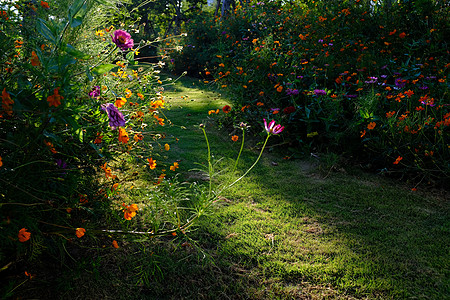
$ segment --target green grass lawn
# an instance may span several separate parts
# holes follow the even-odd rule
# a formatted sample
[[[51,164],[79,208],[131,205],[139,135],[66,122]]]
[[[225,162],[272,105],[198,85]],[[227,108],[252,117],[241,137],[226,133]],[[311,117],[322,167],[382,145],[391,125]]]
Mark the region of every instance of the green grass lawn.
[[[318,169],[320,162],[315,159],[287,160],[273,152],[265,151],[258,165],[242,180],[222,193],[219,201],[187,236],[165,237],[149,242],[129,243],[111,251],[93,250],[57,278],[59,294],[62,298],[98,299],[113,298],[124,299],[450,299],[449,206],[449,193],[441,191],[418,190],[414,192],[401,183],[356,170],[324,173]],[[217,175],[211,180],[214,185],[235,180],[254,162],[259,153],[258,138],[254,138],[244,150],[236,174],[231,174],[230,170],[239,151],[239,143],[232,143],[229,132],[216,130],[208,110],[222,107],[228,101],[225,97],[206,88],[196,80],[184,78],[171,87],[166,87],[165,97],[171,106],[166,115],[174,125],[165,129],[168,137],[179,141],[171,144],[169,159],[180,163],[180,179],[208,184],[201,172],[192,170],[207,163],[207,152],[203,132],[196,126],[201,123],[206,124]]]

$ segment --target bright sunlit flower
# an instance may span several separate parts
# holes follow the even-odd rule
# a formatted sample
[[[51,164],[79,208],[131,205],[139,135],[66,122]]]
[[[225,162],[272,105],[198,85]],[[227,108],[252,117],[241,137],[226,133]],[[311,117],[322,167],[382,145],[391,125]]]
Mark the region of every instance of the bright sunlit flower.
[[[170,149],[170,145],[166,143],[164,146],[165,151],[169,151]]]
[[[155,160],[152,159],[154,158],[147,158],[147,160],[149,164],[150,169],[152,170],[156,168],[156,164],[157,165]]]
[[[124,144],[127,144],[129,140],[129,138],[128,134],[124,128],[119,128],[119,135],[118,140]]]
[[[80,238],[85,235],[86,230],[83,228],[76,228],[76,235],[79,239]]]
[[[398,158],[393,162],[393,164],[397,164],[395,165],[399,164],[399,163],[403,158],[400,156],[396,157]]]
[[[268,125],[266,119],[262,119],[264,120],[264,124],[266,132],[270,135],[271,134],[277,134],[281,133],[284,129],[284,126],[282,126],[279,124],[275,125],[275,120],[272,120]]]
[[[117,30],[114,32],[114,36],[110,36],[112,37],[112,41],[122,50],[126,50],[133,47],[134,46],[134,42],[132,38],[131,40],[131,35],[125,31],[121,30]]]
[[[173,171],[175,171],[179,166],[178,162],[174,162],[174,163],[171,167],[170,165],[170,170]]]
[[[117,129],[116,128],[125,126],[125,120],[122,113],[120,112],[114,104],[111,103],[101,104],[101,109],[105,111],[106,111],[107,114],[109,119],[109,125],[113,131],[114,130]]]
[[[127,101],[124,97],[121,97],[116,99],[115,103],[114,103],[117,108],[121,108]]]
[[[137,204],[133,204],[129,206],[124,204],[121,205],[124,207],[123,213],[124,211],[124,217],[126,220],[130,220],[134,217],[136,216],[136,212],[138,209],[138,208]]]
[[[238,141],[239,137],[237,135],[233,135],[231,138],[233,142],[234,142]]]
[[[96,98],[100,96],[100,93],[101,91],[99,86],[94,86],[92,90],[91,91],[90,93],[89,91],[89,96],[92,98]]]
[[[41,0],[40,5],[45,9],[49,9],[50,8],[48,2],[42,1]]]

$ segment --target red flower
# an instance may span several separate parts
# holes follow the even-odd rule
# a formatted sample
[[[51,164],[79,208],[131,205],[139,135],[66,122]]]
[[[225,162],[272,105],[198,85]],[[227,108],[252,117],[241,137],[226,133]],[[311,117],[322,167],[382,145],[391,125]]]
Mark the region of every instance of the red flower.
[[[296,111],[296,110],[294,106],[291,106],[284,108],[283,112],[286,114],[290,114]]]
[[[225,105],[222,109],[224,113],[228,113],[231,112],[231,107],[229,105]]]

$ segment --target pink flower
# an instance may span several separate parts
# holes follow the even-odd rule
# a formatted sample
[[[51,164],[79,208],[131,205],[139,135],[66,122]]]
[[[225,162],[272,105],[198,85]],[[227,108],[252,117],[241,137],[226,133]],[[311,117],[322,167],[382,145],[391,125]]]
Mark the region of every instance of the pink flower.
[[[134,46],[134,42],[132,38],[131,40],[131,35],[125,31],[121,30],[117,30],[114,32],[114,36],[110,36],[112,37],[112,41],[122,50],[126,50],[133,47]]]
[[[265,118],[264,120],[263,118],[266,132],[270,135],[271,134],[277,134],[281,133],[284,129],[284,126],[282,126],[279,124],[275,125],[275,120],[272,120],[268,125]]]

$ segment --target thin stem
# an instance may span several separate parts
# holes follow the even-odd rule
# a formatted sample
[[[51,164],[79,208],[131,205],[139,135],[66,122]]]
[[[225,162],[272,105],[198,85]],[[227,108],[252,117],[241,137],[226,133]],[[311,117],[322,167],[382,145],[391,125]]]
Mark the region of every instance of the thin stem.
[[[212,171],[211,156],[210,145],[204,127],[201,127],[202,130],[204,134],[207,146],[208,154],[208,164],[209,182],[209,186],[208,197],[212,196],[211,195],[212,189]]]
[[[242,139],[240,151],[236,160],[234,167],[232,171],[232,175],[234,173],[237,167],[238,162],[243,149],[245,136],[245,131],[246,130],[242,129]]]
[[[234,185],[235,184],[248,174],[258,162],[264,150],[268,140],[270,136],[270,134],[268,134],[263,146],[259,155],[257,159],[249,169],[240,177],[228,186],[228,188]]]

